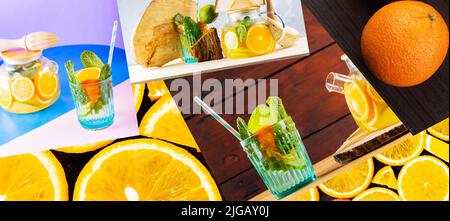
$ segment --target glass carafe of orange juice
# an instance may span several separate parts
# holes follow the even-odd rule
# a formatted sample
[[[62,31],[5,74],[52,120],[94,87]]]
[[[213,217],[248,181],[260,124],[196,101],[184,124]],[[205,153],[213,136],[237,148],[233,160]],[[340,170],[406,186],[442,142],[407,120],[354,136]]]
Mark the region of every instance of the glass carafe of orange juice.
[[[238,59],[258,56],[272,53],[276,47],[276,41],[268,25],[268,20],[261,15],[259,6],[249,7],[250,8],[228,11],[229,23],[224,26],[222,30],[222,46],[225,56],[232,59]]]
[[[21,49],[17,49],[0,53],[3,63],[0,67],[0,106],[7,111],[19,114],[24,114],[36,112],[45,109],[54,103],[60,97],[60,88],[58,76],[58,67],[57,63],[42,56],[42,51],[28,51]]]
[[[355,121],[360,128],[368,132],[371,132],[383,129],[401,121],[398,118],[372,86],[368,82],[361,73],[345,54],[341,58],[347,65],[351,72],[347,75],[335,73],[330,73],[327,78],[326,83],[326,87],[328,91],[343,94],[345,98],[350,111]]]

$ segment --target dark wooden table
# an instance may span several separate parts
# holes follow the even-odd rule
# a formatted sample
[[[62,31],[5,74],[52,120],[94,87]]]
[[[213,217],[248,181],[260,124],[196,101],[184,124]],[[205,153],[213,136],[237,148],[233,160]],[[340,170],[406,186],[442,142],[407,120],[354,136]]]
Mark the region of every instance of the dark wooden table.
[[[311,56],[300,59],[294,59],[207,74],[202,76],[202,81],[212,78],[221,80],[228,79],[279,79],[279,95],[283,100],[288,113],[293,117],[303,138],[306,147],[311,158],[314,163],[319,161],[334,153],[350,134],[354,132],[357,128],[349,112],[343,96],[330,93],[325,89],[325,80],[328,73],[333,71],[347,74],[348,71],[344,63],[340,61],[340,56],[344,53],[306,7],[303,7]],[[211,172],[219,186],[224,200],[248,200],[267,189],[250,163],[237,140],[211,117],[207,115],[189,115],[184,117],[204,155]],[[224,119],[234,123],[238,115],[224,115]],[[234,97],[246,92],[247,88],[241,91],[235,91]],[[217,102],[216,104],[226,102],[230,97]],[[239,115],[248,121],[249,115]]]

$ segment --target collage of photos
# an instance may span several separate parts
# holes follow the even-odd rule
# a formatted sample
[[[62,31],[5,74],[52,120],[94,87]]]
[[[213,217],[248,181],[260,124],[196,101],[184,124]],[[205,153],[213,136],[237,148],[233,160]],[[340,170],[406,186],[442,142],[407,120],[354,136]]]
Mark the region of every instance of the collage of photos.
[[[448,1],[388,1],[370,2],[363,0],[342,1],[316,0],[89,0],[69,1],[47,0],[0,0],[0,4],[12,8],[0,15],[0,37],[0,201],[330,201],[449,201],[449,141],[448,74],[449,22]]]

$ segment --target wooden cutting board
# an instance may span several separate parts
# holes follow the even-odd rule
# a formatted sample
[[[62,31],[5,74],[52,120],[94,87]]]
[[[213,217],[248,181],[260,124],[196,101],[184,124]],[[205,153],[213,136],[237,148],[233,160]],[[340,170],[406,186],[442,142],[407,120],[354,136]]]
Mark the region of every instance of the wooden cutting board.
[[[361,55],[360,40],[362,31],[366,23],[375,12],[384,5],[393,1],[383,0],[374,1],[370,0],[303,0],[303,2],[315,15],[321,23],[340,46],[384,99],[411,132],[411,133],[416,134],[449,117],[449,60],[448,55],[442,66],[432,78],[420,85],[408,88],[399,88],[390,86],[378,80],[368,69],[364,63]],[[449,0],[424,0],[428,3],[435,7],[449,24]]]

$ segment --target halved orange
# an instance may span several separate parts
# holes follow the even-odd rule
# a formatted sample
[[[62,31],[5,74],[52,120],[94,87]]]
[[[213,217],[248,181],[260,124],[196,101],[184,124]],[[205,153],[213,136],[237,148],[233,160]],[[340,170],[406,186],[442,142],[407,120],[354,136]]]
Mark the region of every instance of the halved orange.
[[[14,156],[0,158],[0,201],[6,200],[9,201],[68,201],[68,186],[63,168],[55,156],[49,151],[44,151],[44,152]]]
[[[35,85],[37,94],[40,99],[44,100],[44,101],[52,98],[57,94],[59,86],[59,81],[57,75],[54,74],[49,72],[46,72],[42,74],[37,76],[35,80]]]
[[[247,35],[246,44],[247,47],[253,54],[258,55],[262,55],[266,54],[271,53],[274,49],[275,40],[271,32],[269,27],[263,24],[256,24],[251,27],[248,31]]]
[[[71,146],[60,148],[55,149],[55,150],[66,153],[77,154],[90,152],[95,151],[104,147],[107,146],[115,141],[116,140],[107,140],[109,141],[104,141],[77,146]]]
[[[120,142],[112,145],[103,150],[91,159],[81,172],[75,184],[74,197],[75,201],[168,201],[194,201],[221,200],[220,193],[214,180],[205,166],[200,163],[195,157],[183,149],[166,142],[152,139],[136,139]]]
[[[379,187],[375,187],[367,190],[363,192],[354,198],[353,201],[401,201],[400,197],[394,192],[391,190],[384,188]]]
[[[22,102],[25,102],[33,98],[35,94],[35,88],[33,83],[29,78],[23,77],[19,77],[15,79],[11,85],[11,91],[13,96],[15,100]]]

